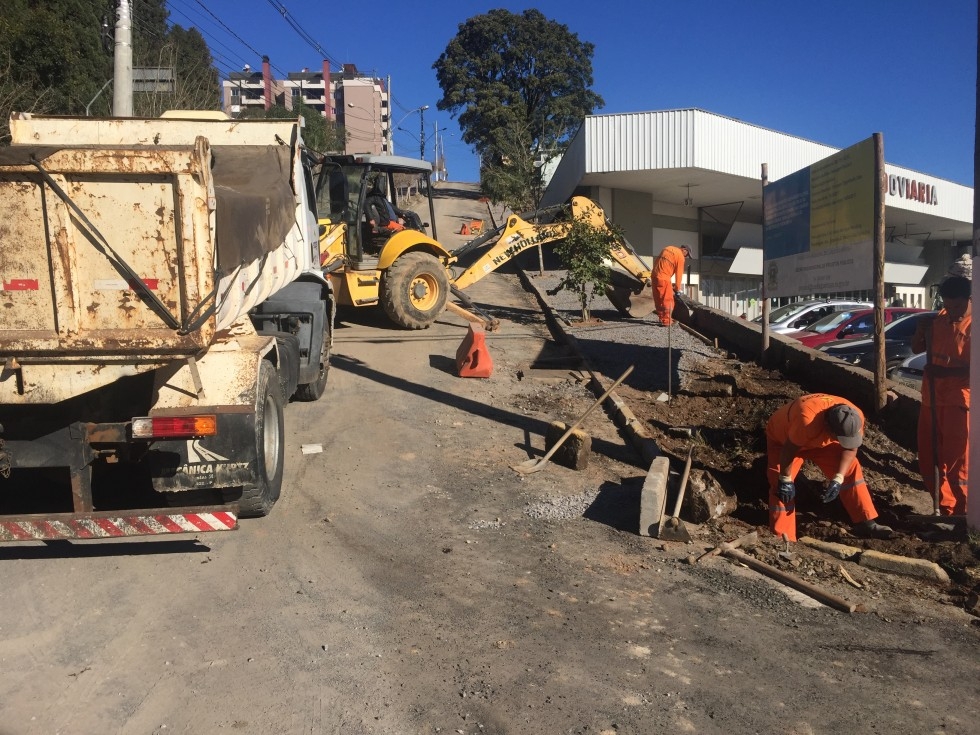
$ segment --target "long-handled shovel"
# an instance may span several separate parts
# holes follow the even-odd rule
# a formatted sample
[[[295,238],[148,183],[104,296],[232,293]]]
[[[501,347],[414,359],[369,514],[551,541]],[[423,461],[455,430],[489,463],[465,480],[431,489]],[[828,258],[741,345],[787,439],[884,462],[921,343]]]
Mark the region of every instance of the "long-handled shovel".
[[[688,453],[679,486],[677,499],[676,499],[672,515],[668,517],[662,517],[657,534],[657,539],[685,542],[690,541],[691,537],[685,525],[679,516],[689,478],[692,460],[693,444],[690,444]]]
[[[578,429],[588,415],[605,401],[612,392],[633,370],[635,366],[631,365],[626,370],[589,408],[575,423],[571,425],[540,460],[531,459],[518,465],[511,466],[514,470],[522,474],[529,474],[537,472],[544,468],[557,450],[577,428]]]

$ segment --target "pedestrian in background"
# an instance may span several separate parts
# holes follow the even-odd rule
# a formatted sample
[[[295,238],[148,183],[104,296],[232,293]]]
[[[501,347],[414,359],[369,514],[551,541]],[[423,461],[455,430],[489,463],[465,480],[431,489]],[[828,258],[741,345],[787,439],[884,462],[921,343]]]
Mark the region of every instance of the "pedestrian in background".
[[[671,245],[666,247],[655,260],[652,271],[652,283],[653,295],[657,313],[661,324],[668,327],[671,323],[676,294],[681,291],[681,281],[685,266],[685,258],[690,256],[690,249],[685,245],[675,246]],[[674,283],[671,285],[672,278]]]
[[[943,302],[943,309],[934,318],[920,320],[912,341],[912,350],[927,353],[923,378],[917,436],[918,442],[919,467],[927,490],[937,499],[937,505],[942,515],[965,514],[968,491],[968,459],[969,437],[971,309],[971,280],[963,276],[949,276],[940,284],[939,294]]]
[[[773,414],[767,424],[767,473],[769,484],[769,511],[770,527],[774,534],[796,542],[795,479],[805,460],[813,462],[829,480],[821,496],[824,504],[840,498],[858,534],[879,538],[890,538],[893,529],[875,522],[878,515],[864,479],[857,452],[862,443],[865,422],[863,414],[854,404],[843,398],[827,394],[808,394],[784,405]]]

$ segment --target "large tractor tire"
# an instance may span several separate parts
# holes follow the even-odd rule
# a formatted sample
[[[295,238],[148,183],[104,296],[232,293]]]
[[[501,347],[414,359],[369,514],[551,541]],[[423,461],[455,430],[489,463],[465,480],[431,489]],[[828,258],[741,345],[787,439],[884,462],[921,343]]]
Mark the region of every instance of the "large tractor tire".
[[[386,313],[393,322],[407,329],[426,329],[444,310],[449,294],[449,283],[447,274],[440,261],[433,255],[422,252],[409,252],[399,257],[384,273],[381,284],[381,302]]]
[[[254,426],[257,458],[257,480],[255,485],[242,488],[239,503],[239,512],[242,517],[259,517],[268,515],[280,495],[283,477],[284,453],[284,399],[276,371],[273,365],[266,360],[261,360],[258,379],[257,401]]]
[[[326,317],[320,353],[318,361],[319,367],[316,377],[312,382],[299,385],[294,397],[299,401],[316,401],[321,397],[325,390],[328,378],[330,354],[330,345],[332,334],[329,319]]]

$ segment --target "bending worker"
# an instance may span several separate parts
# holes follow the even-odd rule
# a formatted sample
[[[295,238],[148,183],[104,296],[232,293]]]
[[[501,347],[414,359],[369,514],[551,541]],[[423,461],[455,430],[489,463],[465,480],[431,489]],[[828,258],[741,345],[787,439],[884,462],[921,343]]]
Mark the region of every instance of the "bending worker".
[[[937,505],[942,515],[965,514],[968,491],[968,472],[971,324],[971,280],[962,276],[950,276],[938,287],[944,308],[933,319],[921,319],[912,341],[913,352],[927,352],[927,362],[924,372],[917,434],[920,470],[926,488],[937,500]]]
[[[863,441],[864,417],[860,409],[846,399],[826,394],[808,394],[782,406],[769,419],[766,431],[767,439],[770,529],[778,536],[785,534],[789,540],[796,541],[795,479],[805,460],[813,462],[829,480],[821,496],[825,504],[840,498],[858,534],[879,538],[889,538],[893,529],[875,522],[878,515],[867,487],[856,451]]]
[[[679,293],[681,289],[681,279],[684,272],[685,258],[690,256],[690,249],[685,245],[679,246],[667,246],[654,261],[652,272],[652,283],[653,295],[657,313],[661,324],[665,326],[671,324],[675,298],[675,293]],[[673,288],[671,284],[671,278],[674,282]]]

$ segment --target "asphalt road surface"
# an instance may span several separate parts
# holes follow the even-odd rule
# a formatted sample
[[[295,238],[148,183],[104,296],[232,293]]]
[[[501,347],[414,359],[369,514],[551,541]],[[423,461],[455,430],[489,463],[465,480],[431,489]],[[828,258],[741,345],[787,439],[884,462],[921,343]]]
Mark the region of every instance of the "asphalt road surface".
[[[283,497],[268,518],[244,521],[238,531],[176,540],[0,546],[0,735],[98,733],[467,733],[976,733],[979,630],[968,615],[949,606],[884,597],[866,614],[847,615],[816,604],[720,557],[695,566],[684,561],[700,544],[668,544],[636,535],[639,494],[646,468],[600,410],[585,422],[595,451],[585,472],[553,465],[524,478],[509,466],[542,454],[544,429],[551,420],[573,421],[595,400],[549,337],[536,304],[512,274],[496,274],[477,285],[472,294],[506,318],[489,343],[496,370],[489,380],[458,378],[453,357],[466,332],[463,321],[449,315],[421,333],[395,330],[376,312],[342,313],[325,399],[287,407],[287,461]],[[322,453],[302,454],[307,444],[321,444]]]

